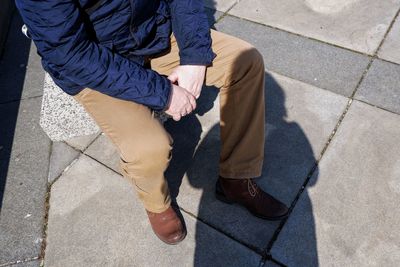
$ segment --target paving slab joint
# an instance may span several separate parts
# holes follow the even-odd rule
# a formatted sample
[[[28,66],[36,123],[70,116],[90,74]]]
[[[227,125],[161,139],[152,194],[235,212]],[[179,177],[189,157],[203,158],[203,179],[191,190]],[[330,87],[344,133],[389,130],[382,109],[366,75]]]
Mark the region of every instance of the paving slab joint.
[[[45,255],[45,251],[47,243],[47,230],[50,205],[49,200],[50,200],[51,188],[51,184],[49,183],[47,183],[47,189],[45,201],[45,212],[43,228],[42,233],[42,240],[40,252],[38,259],[42,260],[43,262]]]
[[[400,8],[399,8],[390,24],[381,41],[374,54],[374,55],[376,58],[378,54],[385,41],[395,22],[399,16],[400,12]]]
[[[34,257],[21,260],[14,261],[0,264],[0,267],[4,267],[13,265],[17,264],[24,263],[36,260],[38,260],[41,258],[37,256],[38,257]]]
[[[395,115],[400,116],[400,114],[382,107],[363,101],[365,100],[357,99],[353,99],[355,100],[362,103],[375,108],[379,109],[384,111]]]
[[[230,15],[229,12],[241,1],[239,0],[235,2],[224,12],[223,13],[215,22],[214,25],[221,21],[225,16]]]
[[[273,258],[272,254],[269,252],[265,252],[260,262],[260,267],[266,266],[264,265],[268,262],[272,262],[277,265],[279,266],[286,267],[288,267],[279,261]]]
[[[78,158],[83,154],[78,150],[76,150],[80,152],[76,158],[63,170],[61,174],[56,177],[52,182],[47,182],[46,194],[45,201],[45,213],[43,227],[42,233],[43,233],[42,237],[42,241],[41,248],[39,256],[40,257],[36,257],[43,262],[44,261],[45,253],[47,242],[47,236],[48,218],[50,206],[50,202],[51,188],[54,183],[73,165],[77,162]],[[51,153],[53,144],[53,142],[51,142],[50,148],[50,152],[48,153]],[[76,149],[72,147],[75,151]]]
[[[279,266],[283,267],[287,267],[288,266],[284,264],[277,260],[272,257],[270,260],[270,261]]]
[[[378,54],[386,39],[396,20],[399,16],[400,12],[400,8],[399,8],[384,35],[380,43],[370,59],[370,61],[363,73],[360,79],[352,93],[350,97],[352,99],[354,99],[354,97],[362,83],[366,76],[368,72],[371,67],[373,62],[375,59],[379,59]]]
[[[75,163],[83,153],[79,150],[78,150],[64,142],[67,145],[76,151],[80,153],[72,160],[70,164],[66,166],[62,172],[50,182],[48,182],[48,186],[50,187],[49,191],[50,190],[52,185],[56,182],[58,181],[58,180],[69,168],[75,164]],[[53,143],[52,141],[50,148],[50,152],[51,154],[52,148]],[[50,168],[49,169],[50,171]]]
[[[300,197],[307,186],[311,178],[318,167],[319,163],[321,160],[337,132],[348,112],[354,100],[354,97],[357,91],[369,70],[373,62],[377,57],[378,50],[382,45],[385,39],[383,39],[378,48],[370,59],[370,61],[362,75],[360,79],[352,93],[346,106],[343,112],[333,130],[330,135],[313,167],[308,174],[304,182],[292,203],[289,209],[289,213],[288,217],[281,221],[281,222],[270,241],[265,249],[268,254],[271,250],[281,231],[290,217],[291,214]],[[394,21],[399,15],[400,8],[396,14]],[[385,35],[386,37],[392,25],[392,23]]]
[[[39,256],[39,257],[36,258],[42,261],[43,262],[44,261],[45,253],[47,242],[47,236],[48,218],[50,206],[50,202],[51,188],[54,183],[75,163],[82,154],[79,150],[79,152],[80,152],[76,158],[63,170],[61,174],[56,177],[53,181],[47,183],[45,202],[45,213],[42,234],[43,232],[42,239],[41,248]],[[53,144],[53,142],[51,142],[50,148],[50,152],[48,153],[51,153]],[[72,147],[72,148],[76,150],[76,149]]]
[[[329,146],[336,134],[350,107],[353,101],[354,100],[350,98],[348,102],[337,123],[332,131],[319,156],[315,162],[313,166],[307,175],[303,184],[296,195],[295,199],[294,199],[289,208],[288,216],[280,222],[279,226],[275,231],[271,239],[264,250],[268,253],[270,253],[272,248],[278,237],[281,231],[290,217],[291,214],[299,199],[306,188],[310,180],[314,173],[317,169],[320,162]]]
[[[85,153],[81,153],[84,155],[95,161],[105,167],[113,172],[118,175],[122,177],[121,173],[118,172],[113,169],[97,159],[90,155]]]
[[[279,225],[275,231],[272,237],[267,245],[265,249],[265,250],[269,255],[271,252],[271,250],[279,235],[281,231],[290,217],[291,214],[300,197],[305,189],[308,183],[318,166],[318,160],[317,160],[309,172],[303,184],[297,194],[295,198],[289,207],[288,216],[282,220],[281,221]]]
[[[81,151],[79,152],[84,153],[85,153],[88,148],[98,139],[100,138],[100,136],[104,133],[100,132],[92,141],[91,139],[91,143],[90,141],[85,148]],[[68,145],[66,142],[65,143]]]
[[[178,206],[180,210],[195,219],[203,223],[209,227],[222,234],[232,240],[242,245],[261,256],[262,257],[266,257],[266,252],[250,244],[248,244],[244,242],[225,232],[221,229],[212,225],[198,217],[192,213],[179,206]],[[123,176],[122,175],[111,168],[90,155],[83,152],[82,154],[86,156],[100,164],[115,173],[121,176]],[[71,163],[70,167],[73,164]],[[98,138],[100,137],[96,137],[96,139]]]
[[[400,63],[394,62],[387,59],[385,59],[377,57],[377,59],[379,59],[381,61],[392,64],[399,66],[400,66]]]
[[[292,35],[307,39],[311,41],[312,41],[327,45],[337,48],[341,49],[361,55],[367,56],[368,57],[372,57],[372,55],[367,53],[355,50],[332,43],[331,43],[318,39],[304,35],[284,29],[274,26],[270,25],[257,21],[253,21],[249,19],[237,16],[238,15],[230,14],[230,13],[225,15],[242,20],[251,23],[260,25],[274,30],[283,32]]]
[[[221,234],[238,243],[256,253],[262,257],[262,258],[266,257],[266,252],[250,244],[248,244],[236,238],[230,234],[225,232],[221,229],[215,226],[210,224],[206,221],[198,217],[189,211],[184,209],[184,208],[178,206],[180,210],[193,218],[203,223],[209,227],[213,229]]]

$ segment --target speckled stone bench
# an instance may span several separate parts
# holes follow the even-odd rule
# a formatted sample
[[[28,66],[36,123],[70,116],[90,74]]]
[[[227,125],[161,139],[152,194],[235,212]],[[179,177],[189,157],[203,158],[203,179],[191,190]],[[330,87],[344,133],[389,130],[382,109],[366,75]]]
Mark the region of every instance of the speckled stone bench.
[[[93,120],[80,104],[71,96],[62,91],[53,81],[49,74],[46,73],[45,77],[40,120],[40,125],[52,141],[62,141],[77,136],[87,135],[99,132],[99,128]]]
[[[40,125],[52,141],[63,141],[73,137],[93,134],[99,132],[100,130],[96,123],[79,103],[71,96],[67,94],[60,88],[56,85],[48,73],[45,73],[44,88],[40,119]],[[163,124],[169,117],[164,113],[155,112],[155,117],[158,118]]]

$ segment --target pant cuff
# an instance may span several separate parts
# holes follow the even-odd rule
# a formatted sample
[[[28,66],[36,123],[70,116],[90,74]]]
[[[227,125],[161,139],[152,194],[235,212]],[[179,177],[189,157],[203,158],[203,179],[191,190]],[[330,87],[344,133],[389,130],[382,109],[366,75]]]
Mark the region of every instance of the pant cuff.
[[[159,213],[163,212],[168,209],[171,205],[171,200],[170,200],[162,206],[149,204],[143,203],[146,210],[155,213]]]

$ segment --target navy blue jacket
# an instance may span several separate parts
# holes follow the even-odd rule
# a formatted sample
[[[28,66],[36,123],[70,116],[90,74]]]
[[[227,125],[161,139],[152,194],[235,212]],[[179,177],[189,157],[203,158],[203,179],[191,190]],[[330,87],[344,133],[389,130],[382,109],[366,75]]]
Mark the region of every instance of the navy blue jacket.
[[[150,69],[144,67],[144,57],[156,55],[169,49],[172,30],[177,40],[181,65],[210,65],[215,55],[212,51],[209,27],[202,0],[16,0],[16,4],[42,59],[42,64],[44,68],[52,77],[57,85],[70,95],[76,94],[84,88],[88,87],[114,97],[137,102],[156,110],[161,110],[166,107],[171,89],[171,83],[167,78]]]

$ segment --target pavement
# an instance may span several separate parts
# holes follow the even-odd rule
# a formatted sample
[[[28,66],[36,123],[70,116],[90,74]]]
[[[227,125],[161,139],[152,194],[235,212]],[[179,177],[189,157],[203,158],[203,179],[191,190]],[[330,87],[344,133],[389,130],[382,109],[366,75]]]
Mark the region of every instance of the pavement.
[[[263,56],[266,67],[266,143],[263,175],[257,181],[261,187],[291,207],[290,217],[282,221],[270,222],[253,217],[245,210],[235,205],[226,205],[216,200],[213,191],[218,172],[219,138],[219,114],[218,89],[203,88],[198,111],[179,122],[167,121],[165,126],[175,140],[172,160],[166,174],[188,228],[188,237],[177,246],[168,246],[159,241],[152,232],[145,213],[131,186],[120,174],[118,153],[108,138],[100,132],[54,143],[50,140],[39,124],[45,74],[42,69],[34,45],[18,32],[22,23],[18,15],[14,14],[0,67],[0,197],[1,201],[0,228],[0,266],[286,266],[400,266],[400,215],[397,211],[400,203],[400,0],[301,0],[206,0],[207,11],[211,25],[218,30],[246,40],[255,45]]]

